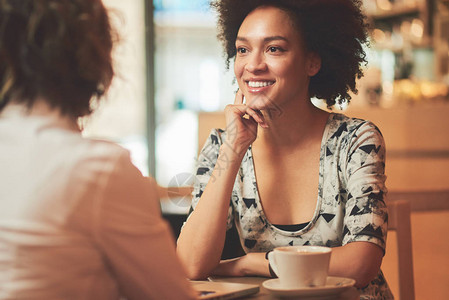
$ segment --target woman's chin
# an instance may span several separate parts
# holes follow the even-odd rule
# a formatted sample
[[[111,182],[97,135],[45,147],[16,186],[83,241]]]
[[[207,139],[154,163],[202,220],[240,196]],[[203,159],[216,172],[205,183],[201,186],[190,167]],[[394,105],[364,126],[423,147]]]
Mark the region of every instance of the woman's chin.
[[[267,109],[272,106],[273,102],[272,104],[268,97],[263,96],[265,97],[259,97],[253,98],[248,100],[246,105],[250,108],[254,110],[262,110]]]

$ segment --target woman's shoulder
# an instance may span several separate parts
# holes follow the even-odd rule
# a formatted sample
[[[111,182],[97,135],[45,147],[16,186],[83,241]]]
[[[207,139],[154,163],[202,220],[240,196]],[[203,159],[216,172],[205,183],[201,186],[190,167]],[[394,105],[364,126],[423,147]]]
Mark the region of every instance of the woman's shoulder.
[[[372,121],[355,117],[351,117],[341,113],[331,113],[330,120],[328,124],[328,129],[330,132],[329,137],[335,137],[350,136],[357,135],[363,132],[372,132],[382,135],[379,129]]]
[[[80,157],[84,159],[94,160],[108,162],[112,163],[123,162],[131,162],[131,154],[129,150],[118,144],[114,142],[105,140],[91,139],[85,139],[84,142],[82,154]]]
[[[94,176],[92,177],[107,176],[117,170],[129,169],[132,166],[131,155],[129,150],[112,141],[86,138],[72,139],[68,138],[66,147],[64,149],[66,152],[65,159],[72,161],[66,166],[75,168],[73,174],[83,173],[87,177]]]

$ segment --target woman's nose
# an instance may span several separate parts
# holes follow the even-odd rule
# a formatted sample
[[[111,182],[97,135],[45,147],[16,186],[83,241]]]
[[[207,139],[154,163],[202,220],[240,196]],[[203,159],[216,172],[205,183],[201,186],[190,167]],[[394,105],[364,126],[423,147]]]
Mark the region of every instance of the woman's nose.
[[[248,72],[255,73],[263,72],[267,70],[267,65],[264,57],[263,54],[256,53],[252,53],[254,54],[251,54],[245,67]]]

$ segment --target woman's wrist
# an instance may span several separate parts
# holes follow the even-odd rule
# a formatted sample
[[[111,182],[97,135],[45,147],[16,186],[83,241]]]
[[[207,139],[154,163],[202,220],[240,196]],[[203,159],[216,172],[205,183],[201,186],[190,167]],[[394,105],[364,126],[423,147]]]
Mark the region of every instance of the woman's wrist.
[[[239,266],[240,272],[246,276],[254,275],[259,276],[264,276],[268,277],[269,275],[268,266],[268,262],[265,258],[265,253],[249,253],[242,257],[241,265]]]
[[[220,146],[218,161],[229,163],[234,163],[239,165],[240,167],[240,164],[249,146],[246,147],[233,145],[228,143],[225,143]]]
[[[265,253],[249,253],[245,255],[237,258],[226,260],[222,260],[217,268],[213,272],[214,275],[232,276],[258,276],[273,277],[269,271],[269,267],[268,260],[265,259]]]

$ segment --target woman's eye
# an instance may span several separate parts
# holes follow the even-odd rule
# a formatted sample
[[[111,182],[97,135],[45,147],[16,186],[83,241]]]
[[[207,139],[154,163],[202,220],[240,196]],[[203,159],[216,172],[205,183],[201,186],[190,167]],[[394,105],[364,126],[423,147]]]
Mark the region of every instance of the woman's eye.
[[[237,50],[238,53],[243,54],[247,53],[247,49],[240,47],[238,47]]]
[[[268,48],[268,51],[273,53],[278,52],[282,52],[282,49],[278,47],[272,46]]]

